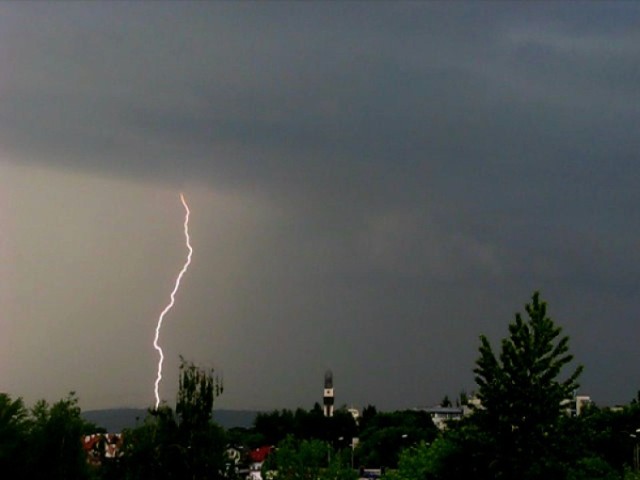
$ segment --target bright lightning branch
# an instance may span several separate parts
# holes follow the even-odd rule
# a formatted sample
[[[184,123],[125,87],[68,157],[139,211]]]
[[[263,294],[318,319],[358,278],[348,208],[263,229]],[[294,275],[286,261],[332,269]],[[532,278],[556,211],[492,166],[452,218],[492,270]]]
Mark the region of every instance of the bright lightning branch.
[[[161,329],[165,315],[171,310],[175,302],[175,295],[179,289],[182,278],[186,272],[191,262],[193,250],[191,245],[188,227],[190,211],[183,194],[180,194],[180,198],[185,210],[184,231],[186,246],[188,250],[186,261],[176,279],[174,287],[170,295],[170,301],[161,313],[158,319],[153,344],[154,348],[158,351],[159,355],[157,374],[154,391],[156,401],[155,406],[156,410],[160,405],[159,386],[162,379],[162,369],[164,358],[163,350],[158,343]]]

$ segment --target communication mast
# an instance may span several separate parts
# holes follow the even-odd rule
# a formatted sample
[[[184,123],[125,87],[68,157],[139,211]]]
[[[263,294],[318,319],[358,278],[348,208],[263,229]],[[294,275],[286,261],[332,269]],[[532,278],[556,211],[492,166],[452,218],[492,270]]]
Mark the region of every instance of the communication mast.
[[[331,370],[326,370],[324,377],[324,391],[323,395],[324,417],[332,417],[334,410],[334,398],[333,379],[333,375]]]

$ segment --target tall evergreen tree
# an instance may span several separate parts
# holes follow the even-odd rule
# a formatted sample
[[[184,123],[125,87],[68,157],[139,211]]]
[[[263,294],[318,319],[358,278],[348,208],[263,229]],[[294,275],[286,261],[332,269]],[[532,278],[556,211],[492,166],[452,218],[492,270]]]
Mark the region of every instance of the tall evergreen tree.
[[[526,305],[527,320],[517,313],[514,322],[509,325],[509,336],[502,340],[499,356],[495,354],[488,339],[481,335],[480,355],[474,370],[479,388],[478,395],[482,403],[482,409],[478,413],[478,419],[495,440],[495,457],[489,460],[496,478],[562,478],[562,453],[557,446],[559,417],[564,409],[563,402],[571,398],[578,385],[577,380],[583,368],[579,366],[564,379],[560,378],[563,368],[572,361],[573,357],[569,352],[567,336],[561,336],[561,329],[547,315],[546,303],[535,292],[531,303]]]

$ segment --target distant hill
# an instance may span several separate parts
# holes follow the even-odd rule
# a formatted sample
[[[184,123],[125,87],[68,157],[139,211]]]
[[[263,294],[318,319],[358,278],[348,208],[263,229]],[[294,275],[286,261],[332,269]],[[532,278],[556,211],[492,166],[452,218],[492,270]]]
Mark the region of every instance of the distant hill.
[[[137,423],[141,423],[147,415],[147,409],[125,408],[112,409],[92,410],[81,412],[84,419],[106,429],[108,432],[115,433],[121,432],[123,429],[135,427]],[[251,427],[256,416],[260,412],[256,411],[242,410],[214,410],[214,420],[219,424],[226,429],[236,427],[240,427],[247,428]]]

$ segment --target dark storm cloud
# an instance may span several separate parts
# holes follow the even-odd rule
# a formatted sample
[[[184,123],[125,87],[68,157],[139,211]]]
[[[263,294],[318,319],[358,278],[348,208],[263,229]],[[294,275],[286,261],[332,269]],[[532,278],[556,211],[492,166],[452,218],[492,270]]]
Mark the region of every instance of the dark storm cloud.
[[[280,5],[272,6],[148,5],[122,4],[99,8],[71,4],[61,8],[31,8],[38,14],[5,46],[12,72],[6,74],[7,103],[2,108],[2,123],[10,144],[43,152],[53,150],[86,168],[147,172],[155,164],[162,173],[276,183],[280,178],[292,188],[299,179],[307,188],[328,183],[316,180],[317,173],[334,169],[353,179],[368,171],[373,179],[390,185],[389,176],[407,171],[424,174],[428,167],[454,174],[446,164],[455,161],[459,170],[490,161],[509,163],[540,161],[551,164],[561,149],[576,151],[600,129],[604,113],[633,117],[638,71],[626,60],[638,52],[633,32],[617,34],[621,43],[598,45],[599,36],[582,31],[572,36],[560,27],[544,29],[554,18],[525,20],[535,10],[477,6],[361,5]],[[625,145],[624,130],[613,125],[605,126],[624,138],[594,145],[606,151],[615,146],[633,151],[634,144]],[[140,157],[112,165],[123,149],[139,148]]]
[[[639,201],[638,137],[640,66],[639,8],[633,3],[544,4],[466,3],[127,3],[116,3],[10,4],[0,6],[0,55],[5,68],[0,75],[0,141],[18,159],[76,170],[178,184],[195,180],[216,188],[257,192],[279,205],[286,219],[264,232],[255,274],[244,287],[273,302],[270,309],[249,305],[250,314],[293,326],[302,313],[317,330],[300,327],[300,337],[364,336],[373,347],[384,350],[391,316],[401,332],[389,347],[398,364],[378,365],[388,376],[399,369],[416,374],[410,365],[439,365],[435,373],[426,366],[416,371],[448,390],[468,380],[478,333],[497,333],[534,288],[552,289],[555,302],[607,293],[632,308],[638,266],[638,228],[633,219]],[[462,360],[447,359],[447,353],[423,351],[439,337],[447,338],[453,350],[467,351]],[[420,395],[416,386],[381,397],[390,403]],[[570,331],[601,318],[567,319]],[[348,364],[347,344],[333,348]],[[478,305],[493,313],[478,318]],[[598,380],[606,374],[589,364]],[[361,389],[370,388],[374,381],[362,380]],[[361,345],[355,350],[369,360]]]

